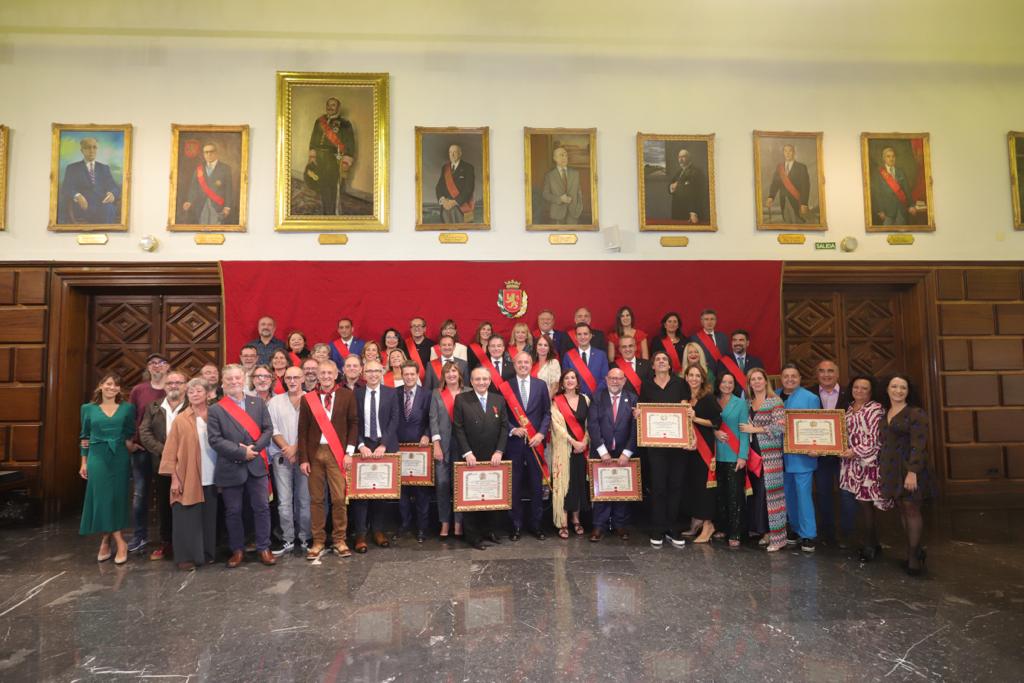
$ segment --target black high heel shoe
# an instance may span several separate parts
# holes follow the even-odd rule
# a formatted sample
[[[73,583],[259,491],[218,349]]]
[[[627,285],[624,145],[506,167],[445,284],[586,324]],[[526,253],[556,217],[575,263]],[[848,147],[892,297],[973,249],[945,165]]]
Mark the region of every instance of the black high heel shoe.
[[[927,554],[925,548],[918,548],[916,555],[918,562],[918,568],[910,567],[908,560],[905,564],[905,569],[907,574],[914,577],[920,577],[926,570],[926,558]]]
[[[872,546],[864,545],[859,552],[859,560],[866,563],[876,559],[882,552],[882,548],[881,544],[876,544]]]

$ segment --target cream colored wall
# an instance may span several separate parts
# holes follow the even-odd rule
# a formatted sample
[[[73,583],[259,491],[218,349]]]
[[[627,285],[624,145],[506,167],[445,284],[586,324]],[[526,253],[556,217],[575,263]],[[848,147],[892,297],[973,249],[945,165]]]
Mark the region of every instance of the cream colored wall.
[[[338,3],[183,0],[174,3],[95,1],[89,3],[17,0],[0,5],[0,121],[12,128],[7,232],[0,233],[0,260],[429,259],[749,258],[754,259],[1022,259],[1024,232],[1012,230],[1006,132],[1024,129],[1024,61],[1015,32],[1024,19],[1023,2],[776,0],[770,3],[724,0],[631,3],[611,2],[388,2],[351,10]],[[390,72],[391,76],[391,230],[385,234],[351,234],[347,246],[318,247],[315,234],[275,234],[275,74],[277,70]],[[77,246],[74,235],[47,233],[50,122],[135,124],[130,230],[101,247]],[[171,123],[251,124],[249,233],[228,235],[223,247],[195,246],[192,235],[166,233]],[[582,233],[575,247],[549,247],[546,235],[524,231],[523,126],[596,127],[601,226],[619,226],[622,248],[616,255],[604,251],[602,234]],[[436,233],[415,233],[413,128],[418,125],[491,126],[492,230],[471,234],[468,246],[439,245]],[[719,232],[693,233],[686,249],[663,249],[656,233],[637,232],[636,133],[715,133]],[[800,246],[779,246],[775,234],[754,229],[752,142],[753,129],[823,131],[829,230]],[[918,234],[913,247],[888,246],[885,235],[865,234],[859,143],[861,131],[931,132],[936,233]],[[814,240],[837,241],[854,235],[862,246],[852,254],[813,251]],[[162,243],[156,253],[142,253],[137,241],[149,233]]]

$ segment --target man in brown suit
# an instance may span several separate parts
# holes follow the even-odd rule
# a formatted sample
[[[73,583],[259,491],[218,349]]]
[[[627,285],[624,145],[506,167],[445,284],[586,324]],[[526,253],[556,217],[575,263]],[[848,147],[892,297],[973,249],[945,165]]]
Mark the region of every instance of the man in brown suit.
[[[307,560],[318,560],[324,553],[326,537],[326,516],[324,498],[324,484],[329,487],[332,503],[333,551],[341,557],[349,557],[351,553],[345,541],[347,528],[346,491],[346,478],[341,463],[347,471],[351,465],[350,458],[358,438],[358,423],[357,410],[353,392],[336,384],[338,369],[334,361],[326,360],[320,363],[318,369],[319,389],[306,394],[300,404],[298,428],[297,456],[301,470],[309,479],[312,544],[306,556]],[[310,402],[318,402],[335,433],[324,435]],[[335,449],[330,444],[331,440],[336,443]]]

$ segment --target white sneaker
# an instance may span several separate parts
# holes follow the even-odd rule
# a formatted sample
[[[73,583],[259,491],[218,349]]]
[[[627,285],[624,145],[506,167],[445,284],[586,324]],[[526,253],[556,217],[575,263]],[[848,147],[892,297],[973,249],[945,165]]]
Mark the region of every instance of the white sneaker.
[[[650,543],[652,547],[660,549],[663,545],[663,540],[661,537],[657,537],[651,536],[650,539]]]
[[[294,542],[286,541],[280,549],[272,550],[272,555],[278,557],[293,551],[295,547]]]

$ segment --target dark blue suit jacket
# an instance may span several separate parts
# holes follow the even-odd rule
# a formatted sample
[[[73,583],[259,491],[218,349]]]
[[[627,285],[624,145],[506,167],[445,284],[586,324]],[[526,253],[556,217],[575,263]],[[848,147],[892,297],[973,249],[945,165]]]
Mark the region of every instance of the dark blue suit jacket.
[[[257,452],[267,448],[273,435],[273,424],[268,410],[264,402],[257,397],[246,396],[244,400],[246,412],[261,429],[260,437],[254,441],[247,431],[221,406],[214,404],[208,409],[207,428],[209,444],[217,454],[214,481],[217,486],[238,486],[244,484],[249,476],[259,477],[267,475],[267,466],[259,455],[254,459],[247,461],[245,457],[245,450],[240,444],[252,444]]]
[[[559,356],[573,346],[572,341],[564,331],[556,330],[552,330],[554,338],[554,345],[553,354]],[[536,337],[534,337],[534,344],[536,341]]]
[[[338,365],[339,371],[344,364],[344,360],[339,353],[333,343],[333,338],[328,344],[330,351],[330,358]],[[366,341],[353,337],[353,338],[349,345],[349,350],[350,354],[360,355],[362,351]]]
[[[596,398],[591,402],[587,428],[591,438],[591,450],[593,457],[599,457],[598,448],[603,445],[615,458],[627,449],[631,455],[636,453],[636,426],[632,411],[638,400],[636,395],[631,391],[624,390],[620,396],[616,418],[613,422],[610,391],[606,388],[599,392]],[[614,451],[612,447],[613,441],[615,445]]]
[[[378,388],[378,426],[380,433],[380,440],[384,445],[387,453],[397,453],[399,444],[398,432],[401,409],[400,401],[396,389],[380,384]],[[359,418],[359,443],[363,442],[369,438],[365,417],[365,403],[367,392],[367,386],[359,386],[355,391],[357,407]]]
[[[72,223],[71,212],[74,211],[79,223],[111,223],[116,221],[109,214],[117,215],[121,190],[114,180],[109,166],[98,161],[94,162],[96,180],[95,184],[90,181],[85,160],[68,164],[60,188],[61,199],[59,209],[58,223]],[[88,202],[88,210],[83,212],[76,204],[72,208],[73,198],[76,194],[81,194]],[[102,201],[108,191],[115,196],[115,204],[103,205]]]
[[[549,430],[551,417],[550,411],[551,407],[550,396],[547,385],[544,381],[534,377],[529,377],[529,397],[528,404],[523,407],[527,417],[538,433],[547,434]],[[513,376],[508,382],[517,399],[522,406],[522,400],[518,376]],[[509,407],[509,430],[520,426]],[[514,438],[511,443],[525,443],[523,439]]]
[[[609,370],[609,365],[607,355],[604,351],[596,347],[592,344],[588,352],[588,357],[587,366],[596,381],[596,385],[595,392],[599,392],[606,387],[606,377]],[[579,374],[578,370],[568,354],[569,348],[563,357],[562,367],[563,371],[572,368]],[[589,397],[593,397],[594,393],[590,389],[581,376],[579,392],[585,394]]]
[[[404,407],[406,390],[404,386],[396,390],[399,402],[398,439],[400,443],[418,443],[423,436],[430,436],[430,425],[429,416],[431,391],[421,386],[417,387],[414,395],[410,417],[406,420]]]
[[[714,334],[715,345],[720,353],[724,355],[731,353],[731,338],[729,334],[716,330]],[[709,367],[714,367],[717,362],[709,350],[696,333],[690,336],[689,341],[697,343],[703,349],[705,356],[705,360]],[[681,357],[681,360],[685,367],[685,359]]]
[[[744,367],[740,369],[745,373],[754,368],[759,368],[764,369],[765,366],[760,358],[747,354],[745,357]],[[731,372],[723,362],[719,361],[714,370],[716,378],[721,378],[724,373]],[[737,382],[735,387],[734,394],[740,396],[743,392],[739,382]],[[728,357],[736,362],[736,355],[730,351],[729,353],[723,354],[723,358]]]

